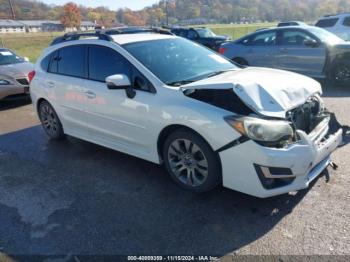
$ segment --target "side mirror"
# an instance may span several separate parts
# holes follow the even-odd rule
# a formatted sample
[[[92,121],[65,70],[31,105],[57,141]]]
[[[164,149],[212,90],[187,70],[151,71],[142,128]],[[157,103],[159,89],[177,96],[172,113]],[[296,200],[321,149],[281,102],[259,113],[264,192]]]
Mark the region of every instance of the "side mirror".
[[[135,90],[134,89],[131,84],[130,80],[127,75],[121,74],[115,74],[117,75],[112,75],[107,77],[106,80],[107,88],[113,90],[124,89],[128,98],[134,98],[136,94]]]
[[[314,48],[319,46],[319,44],[316,40],[310,39],[309,40],[305,40],[304,43],[305,46],[312,47]]]
[[[30,59],[27,57],[23,57],[24,61],[26,62],[30,62]]]

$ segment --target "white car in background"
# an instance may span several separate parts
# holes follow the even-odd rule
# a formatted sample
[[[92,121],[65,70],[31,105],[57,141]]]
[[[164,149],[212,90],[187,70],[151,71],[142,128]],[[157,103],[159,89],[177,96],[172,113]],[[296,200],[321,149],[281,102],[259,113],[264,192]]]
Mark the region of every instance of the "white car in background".
[[[306,188],[331,162],[330,155],[342,141],[342,129],[333,123],[336,119],[323,107],[321,85],[312,79],[295,73],[265,68],[240,68],[224,57],[188,40],[176,36],[147,33],[108,36],[101,33],[91,34],[90,39],[79,39],[70,35],[59,39],[46,49],[35,65],[35,72],[31,72],[30,85],[31,97],[45,131],[50,138],[58,139],[67,134],[159,164],[164,163],[168,172],[176,183],[186,189],[197,192],[207,191],[221,184],[225,187],[259,197],[268,197]]]
[[[8,49],[4,48],[0,48],[0,100],[9,97],[17,95],[29,94],[29,88],[28,73],[34,69],[33,64],[29,62],[28,58],[24,58],[19,56],[12,51]]]
[[[333,33],[346,41],[350,41],[350,13],[342,13],[344,14],[332,15],[328,15],[321,18],[315,25],[315,26],[326,29],[328,31]]]

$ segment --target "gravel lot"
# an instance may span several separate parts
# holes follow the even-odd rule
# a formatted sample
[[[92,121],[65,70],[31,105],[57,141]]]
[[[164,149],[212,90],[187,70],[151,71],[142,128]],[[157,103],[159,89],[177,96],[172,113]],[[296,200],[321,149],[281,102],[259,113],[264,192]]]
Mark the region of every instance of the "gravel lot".
[[[73,138],[69,138],[62,142],[49,142],[40,126],[32,106],[24,99],[0,102],[0,252],[9,256],[18,255],[69,255],[95,254],[147,255],[187,254],[223,256],[229,254],[278,255],[282,254],[307,255],[350,255],[350,173],[350,145],[339,148],[333,155],[333,161],[340,166],[338,171],[328,170],[331,177],[329,184],[322,175],[310,189],[293,194],[266,199],[259,199],[221,188],[209,193],[198,195],[183,191],[173,184],[163,168],[148,162]],[[325,91],[325,101],[328,108],[335,112],[341,124],[350,125],[350,89],[327,87]]]

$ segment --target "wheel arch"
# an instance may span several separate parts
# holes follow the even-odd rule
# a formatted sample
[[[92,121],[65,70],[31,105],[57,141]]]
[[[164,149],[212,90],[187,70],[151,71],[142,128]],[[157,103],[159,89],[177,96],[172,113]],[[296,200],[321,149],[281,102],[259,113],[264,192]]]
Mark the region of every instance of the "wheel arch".
[[[192,128],[181,124],[170,124],[162,129],[158,136],[157,143],[157,149],[161,164],[163,161],[162,152],[163,146],[168,136],[177,130],[182,129],[188,130],[188,131],[193,133],[197,135],[203,139],[210,147],[212,149],[215,153],[215,151],[206,138],[202,135]]]
[[[39,114],[39,108],[41,103],[45,101],[45,102],[49,103],[49,101],[44,98],[39,98],[36,102],[36,106],[35,107],[38,114]]]
[[[350,61],[350,50],[349,52],[333,54],[329,51],[326,52],[328,52],[327,56],[327,60],[324,71],[327,77],[327,78],[331,78],[333,73],[334,68],[339,62],[346,61]]]

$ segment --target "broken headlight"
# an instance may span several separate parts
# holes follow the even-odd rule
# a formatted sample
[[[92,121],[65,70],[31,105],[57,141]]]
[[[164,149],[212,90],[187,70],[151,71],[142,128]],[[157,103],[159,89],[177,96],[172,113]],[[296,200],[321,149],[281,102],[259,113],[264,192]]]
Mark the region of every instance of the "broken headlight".
[[[295,134],[293,129],[290,123],[286,121],[280,120],[267,120],[258,118],[250,117],[235,117],[231,116],[225,118],[226,122],[241,134],[246,136],[258,142],[278,144],[282,145],[289,142],[293,141]]]

